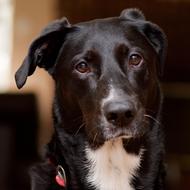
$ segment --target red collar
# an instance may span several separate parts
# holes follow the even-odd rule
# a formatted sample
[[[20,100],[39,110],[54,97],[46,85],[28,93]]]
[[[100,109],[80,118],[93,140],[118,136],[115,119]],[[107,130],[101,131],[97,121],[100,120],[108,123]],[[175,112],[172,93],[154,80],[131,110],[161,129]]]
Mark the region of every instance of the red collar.
[[[55,180],[58,185],[64,187],[66,187],[66,181],[67,183],[65,171],[63,167],[62,166],[58,164],[56,168],[56,173]],[[48,162],[52,165],[56,165],[52,158],[50,156],[48,159]]]
[[[58,185],[62,186],[63,187],[67,186],[66,185],[66,176],[65,171],[61,165],[58,165],[56,169],[56,175],[55,179]]]

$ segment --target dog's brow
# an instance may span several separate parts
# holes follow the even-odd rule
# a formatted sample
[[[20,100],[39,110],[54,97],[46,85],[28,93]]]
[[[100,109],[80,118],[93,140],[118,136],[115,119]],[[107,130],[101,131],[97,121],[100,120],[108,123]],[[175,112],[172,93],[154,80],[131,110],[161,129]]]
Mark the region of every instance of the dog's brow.
[[[117,44],[115,47],[116,51],[118,51],[123,54],[126,54],[127,55],[129,51],[129,44],[120,43],[122,44]]]
[[[97,51],[93,48],[86,51],[88,52],[85,53],[85,57],[87,60],[91,60],[96,57],[98,56],[98,55]]]

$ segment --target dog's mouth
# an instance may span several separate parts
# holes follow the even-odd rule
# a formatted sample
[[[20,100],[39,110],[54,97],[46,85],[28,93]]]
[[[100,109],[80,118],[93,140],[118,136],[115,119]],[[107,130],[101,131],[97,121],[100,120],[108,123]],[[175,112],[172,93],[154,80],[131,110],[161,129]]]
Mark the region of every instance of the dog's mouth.
[[[134,134],[128,129],[123,127],[122,129],[121,127],[119,128],[120,127],[116,128],[106,127],[103,131],[103,136],[106,142],[107,141],[112,140],[117,138],[119,137],[126,138],[130,138],[134,137]]]
[[[148,129],[146,123],[141,123],[141,127],[134,125],[129,125],[124,127],[114,126],[114,127],[109,125],[105,126],[106,125],[99,127],[101,126],[97,127],[97,126],[89,131],[91,133],[87,133],[88,135],[90,145],[94,148],[97,148],[102,145],[106,142],[116,140],[119,138],[125,139],[127,140],[134,139],[138,139],[144,136],[146,133]]]

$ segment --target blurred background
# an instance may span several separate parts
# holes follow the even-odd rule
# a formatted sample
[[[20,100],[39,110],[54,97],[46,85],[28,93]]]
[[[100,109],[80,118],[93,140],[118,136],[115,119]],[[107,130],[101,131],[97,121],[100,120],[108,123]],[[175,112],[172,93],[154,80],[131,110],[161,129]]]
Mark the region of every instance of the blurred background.
[[[120,15],[121,10],[130,7],[137,7],[141,9],[148,19],[156,23],[162,27],[168,37],[169,46],[164,75],[162,82],[162,87],[165,95],[163,113],[163,123],[166,133],[167,168],[168,172],[167,178],[168,190],[185,190],[190,189],[190,51],[190,0],[103,0],[34,0],[30,1],[24,0],[0,0],[0,190],[29,190],[28,167],[37,160],[39,154],[43,149],[44,144],[48,141],[52,133],[51,106],[54,91],[53,82],[46,72],[41,69],[37,69],[34,76],[29,78],[25,87],[21,90],[16,89],[14,78],[14,73],[21,63],[27,53],[28,48],[33,39],[37,36],[43,27],[51,21],[62,16],[66,16],[71,23],[75,23],[95,18]]]

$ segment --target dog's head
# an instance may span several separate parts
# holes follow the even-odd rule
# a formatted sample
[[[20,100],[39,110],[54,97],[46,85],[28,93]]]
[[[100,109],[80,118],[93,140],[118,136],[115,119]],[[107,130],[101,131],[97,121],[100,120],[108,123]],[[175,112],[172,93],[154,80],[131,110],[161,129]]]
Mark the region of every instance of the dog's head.
[[[165,56],[166,44],[166,39],[162,30],[156,25],[146,20],[141,12],[136,9],[128,9],[123,11],[119,17],[95,20],[74,25],[70,25],[66,18],[54,22],[48,26],[36,40],[32,43],[27,56],[16,74],[16,81],[18,88],[21,88],[25,83],[28,76],[33,74],[37,66],[44,68],[53,76],[56,84],[56,100],[58,105],[59,120],[70,133],[83,132],[88,138],[90,144],[97,144],[121,136],[128,138],[132,137],[134,138],[142,135],[151,129],[149,126],[156,116],[159,110],[160,96],[159,84],[158,79],[163,70],[163,64]]]

